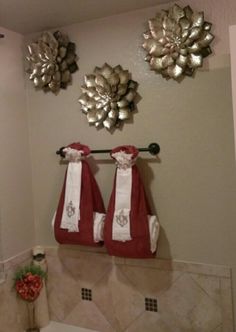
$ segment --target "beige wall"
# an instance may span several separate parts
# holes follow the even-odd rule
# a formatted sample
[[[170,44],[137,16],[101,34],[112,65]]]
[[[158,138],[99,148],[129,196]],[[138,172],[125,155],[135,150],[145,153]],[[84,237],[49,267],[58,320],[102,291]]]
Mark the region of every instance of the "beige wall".
[[[180,84],[175,82],[167,81],[150,71],[143,59],[144,53],[140,46],[146,21],[156,13],[154,8],[147,9],[75,25],[63,29],[77,45],[78,49],[80,70],[73,77],[73,85],[56,96],[39,91],[35,91],[31,83],[27,80],[29,100],[30,137],[32,150],[33,176],[37,241],[47,244],[54,244],[50,221],[57,204],[66,165],[60,165],[55,152],[59,147],[74,141],[80,141],[94,148],[108,148],[123,144],[133,144],[144,147],[154,140],[161,144],[160,163],[143,153],[144,160],[140,162],[148,190],[152,193],[153,206],[158,213],[163,230],[160,242],[159,255],[163,257],[171,256],[175,258],[216,263],[230,262],[229,256],[231,243],[228,239],[232,232],[234,214],[235,174],[233,159],[233,130],[231,96],[230,71],[227,61],[222,63],[220,56],[224,53],[221,47],[209,63],[216,61],[210,72],[206,69],[197,73],[195,79],[187,78]],[[133,72],[133,79],[139,82],[139,93],[142,98],[138,105],[138,112],[134,114],[133,123],[126,123],[122,130],[116,130],[112,135],[104,129],[98,131],[93,127],[89,127],[85,117],[81,112],[77,100],[81,93],[80,88],[85,74],[91,73],[96,65],[101,66],[105,61],[114,66],[119,64]],[[106,204],[111,190],[114,168],[107,155],[99,155],[92,161]],[[207,20],[209,7],[205,9],[202,3],[201,9],[205,10]],[[216,42],[219,46],[219,40],[223,43],[226,39],[221,36]]]
[[[5,34],[5,38],[0,40],[1,47],[0,58],[1,69],[0,92],[0,149],[1,153],[0,166],[0,222],[1,235],[0,242],[1,254],[0,259],[6,259],[32,246],[34,243],[33,201],[32,197],[31,174],[28,135],[28,127],[26,103],[26,97],[22,61],[22,53],[23,37],[16,33],[1,28],[1,32]]]
[[[235,223],[236,208],[235,201],[236,192],[233,135],[233,118],[231,96],[230,71],[226,57],[221,55],[229,54],[228,25],[236,23],[236,12],[234,0],[222,3],[218,0],[199,1],[189,0],[188,3],[195,9],[204,10],[206,19],[214,23],[213,31],[217,36],[213,46],[215,54],[205,65],[204,70],[198,72],[195,79],[187,78],[180,84],[175,82],[167,81],[150,71],[143,59],[145,54],[140,47],[147,20],[155,15],[157,8],[150,8],[129,13],[75,25],[61,29],[69,34],[70,39],[77,43],[80,71],[73,75],[73,85],[56,96],[35,90],[26,77],[28,105],[25,96],[22,65],[22,36],[5,30],[6,38],[0,41],[2,73],[0,92],[1,96],[0,147],[1,154],[0,171],[0,215],[2,234],[0,241],[0,258],[5,259],[38,243],[48,245],[55,244],[50,223],[57,204],[66,166],[60,164],[55,152],[59,147],[74,141],[80,141],[94,148],[108,148],[123,144],[133,144],[139,146],[145,146],[156,140],[161,146],[160,162],[146,154],[142,154],[143,158],[139,163],[147,190],[154,210],[158,213],[162,229],[158,256],[214,264],[227,264],[233,267],[234,284],[236,284],[235,239],[236,228]],[[139,83],[139,93],[142,98],[138,105],[138,112],[134,114],[133,123],[126,123],[122,130],[117,130],[112,135],[104,129],[98,131],[93,127],[89,127],[77,101],[84,75],[93,71],[94,67],[102,65],[105,61],[114,66],[119,64],[133,73],[133,79]],[[97,155],[91,162],[103,194],[104,199],[107,205],[112,185],[114,166],[107,155]],[[31,172],[29,158],[28,132],[26,108],[28,108],[29,132],[31,151],[34,208],[34,220],[31,186]],[[36,241],[34,237],[34,221],[36,228]]]
[[[230,26],[230,44],[231,64],[231,70],[232,90],[233,104],[234,118],[234,124],[235,144],[235,157],[236,155],[236,25],[232,25],[234,26]]]
[[[133,144],[137,146],[146,146],[151,142],[157,142],[161,145],[160,162],[146,154],[142,154],[143,159],[139,163],[153,208],[158,214],[162,228],[158,256],[198,262],[217,264],[228,264],[234,267],[234,279],[236,284],[235,254],[236,212],[235,198],[236,188],[234,158],[233,120],[231,94],[230,71],[228,64],[228,56],[223,55],[229,53],[228,40],[228,22],[236,22],[236,11],[231,0],[220,9],[220,1],[201,1],[197,7],[194,1],[189,1],[193,8],[205,11],[206,19],[214,23],[213,31],[217,36],[213,46],[215,53],[205,64],[205,68],[197,73],[195,79],[187,78],[180,84],[171,81],[167,81],[150,71],[143,59],[145,54],[140,47],[147,20],[155,15],[157,8],[150,8],[129,13],[65,27],[63,31],[68,33],[72,41],[76,42],[79,59],[79,72],[73,75],[73,85],[56,96],[35,90],[27,78],[29,106],[30,135],[33,175],[33,185],[37,242],[47,245],[55,244],[50,223],[57,205],[66,166],[60,164],[55,152],[58,148],[74,141],[80,141],[94,149],[99,148],[110,148],[122,144]],[[142,98],[138,105],[138,112],[133,115],[133,122],[125,124],[122,130],[116,130],[112,135],[104,129],[98,131],[93,127],[89,127],[85,117],[81,112],[77,100],[81,93],[80,88],[85,74],[92,73],[95,66],[101,66],[105,61],[114,66],[119,64],[133,73],[133,79],[139,83],[139,93]],[[111,191],[114,172],[114,166],[107,155],[97,155],[91,161],[106,204]]]

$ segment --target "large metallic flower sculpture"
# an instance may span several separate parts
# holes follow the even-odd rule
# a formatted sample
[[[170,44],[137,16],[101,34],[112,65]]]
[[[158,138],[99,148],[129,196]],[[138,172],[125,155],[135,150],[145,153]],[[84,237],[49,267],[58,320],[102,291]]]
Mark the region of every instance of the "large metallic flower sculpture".
[[[67,35],[63,34],[59,31],[54,32],[56,33],[44,32],[37,41],[28,45],[28,54],[26,58],[30,67],[26,70],[30,74],[29,78],[33,81],[34,86],[39,89],[43,89],[45,91],[51,91],[56,94],[61,88],[65,89],[72,80],[72,75],[78,68],[77,63],[76,65],[77,57],[75,51],[76,47],[74,43],[70,42]]]
[[[122,121],[129,119],[132,111],[135,107],[135,101],[137,94],[136,90],[138,85],[136,81],[131,80],[131,75],[128,70],[125,70],[119,65],[113,68],[109,65],[105,63],[101,68],[97,67],[94,70],[93,74],[84,76],[85,84],[81,86],[82,92],[83,92],[79,99],[79,101],[82,107],[82,111],[86,114],[89,124],[94,125],[97,127],[104,127],[109,130],[113,127],[118,127]]]
[[[185,75],[192,76],[194,72],[197,68],[202,66],[203,58],[209,55],[211,52],[210,44],[215,37],[210,33],[211,27],[211,23],[205,22],[203,12],[194,13],[189,6],[182,8],[176,4],[167,11],[163,10],[157,14],[155,18],[149,20],[149,30],[144,35],[144,39],[143,48],[147,51],[148,55],[144,59],[150,63],[151,70],[153,70],[160,74],[167,79],[172,78],[176,80],[180,79]]]

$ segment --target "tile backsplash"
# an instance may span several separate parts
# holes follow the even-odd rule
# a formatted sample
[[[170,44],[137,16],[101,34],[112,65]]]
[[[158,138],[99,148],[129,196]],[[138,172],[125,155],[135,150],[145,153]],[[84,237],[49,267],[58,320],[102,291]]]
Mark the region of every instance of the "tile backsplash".
[[[57,321],[77,326],[98,330],[102,332],[214,332],[233,332],[231,288],[231,275],[229,267],[157,259],[137,260],[112,257],[104,253],[89,252],[63,247],[47,249],[48,273],[48,291],[51,319]],[[83,301],[81,297],[81,289],[91,290],[91,301]]]
[[[230,267],[157,259],[149,259],[143,260],[112,257],[103,252],[84,251],[80,249],[63,247],[46,247],[46,255],[48,266],[47,293],[51,320],[104,332],[233,332],[231,272]],[[21,254],[1,264],[1,271],[4,277],[0,286],[0,332],[23,332],[27,324],[27,313],[25,303],[17,298],[12,288],[14,273],[18,266],[29,262],[30,256],[30,251]]]

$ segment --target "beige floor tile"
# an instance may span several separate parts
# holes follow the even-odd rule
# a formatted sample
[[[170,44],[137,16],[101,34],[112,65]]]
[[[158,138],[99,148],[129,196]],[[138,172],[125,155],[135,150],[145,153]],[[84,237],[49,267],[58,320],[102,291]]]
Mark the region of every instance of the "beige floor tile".
[[[118,267],[114,267],[111,272],[109,280],[109,284],[108,287],[110,288],[114,307],[115,315],[119,322],[122,329],[124,329],[131,324],[131,322],[135,320],[144,310],[144,298],[139,292],[129,281],[126,277]]]
[[[199,320],[204,319],[207,327],[211,323],[212,328],[217,327],[220,323],[221,318],[219,309],[215,303],[192,279],[188,274],[184,274],[173,283],[172,287],[165,292],[160,294],[158,298],[159,306],[159,312],[162,318],[172,329],[176,327],[180,328],[181,332],[188,331],[195,331],[199,332],[202,330],[198,330]],[[203,312],[200,309],[203,304],[206,316],[203,316]]]
[[[183,273],[176,271],[163,271],[155,269],[139,267],[129,266],[121,266],[120,268],[123,273],[138,290],[141,293],[145,296],[150,296],[148,297],[157,296],[161,292],[166,290],[171,287],[172,283]]]
[[[207,332],[211,332],[215,329],[222,323],[222,319],[221,310],[219,306],[215,304],[215,302],[208,296],[207,296],[203,293],[202,293],[198,302],[191,312],[188,317],[195,332],[196,331]]]
[[[93,300],[99,309],[109,322],[116,332],[117,332],[121,331],[121,327],[119,322],[116,316],[113,300],[112,293],[112,287],[109,287],[109,283],[111,276],[111,270],[108,272],[97,282],[92,290],[93,294]]]
[[[221,304],[220,284],[220,278],[218,277],[203,275],[195,274],[191,274],[191,276],[196,283],[205,291],[216,304],[220,306]]]
[[[144,312],[124,331],[127,332],[181,332],[178,328],[174,329],[172,329],[163,321],[158,313],[154,313]]]
[[[48,260],[48,271],[47,286],[47,290],[49,305],[50,314],[59,321],[63,320],[66,315],[76,306],[81,297],[80,292],[80,286],[78,283],[71,275],[63,266],[60,261],[60,260],[55,257],[49,257]]]
[[[222,278],[220,281],[221,297],[221,305],[222,311],[223,327],[222,332],[232,332],[234,331],[233,324],[233,314],[232,295],[232,289],[231,280],[226,278]]]
[[[106,316],[108,320],[115,330],[117,332],[122,331],[136,319],[144,310],[144,298],[125,276],[120,269],[120,265],[113,267],[95,286],[93,290],[94,294],[94,301],[102,313]]]
[[[109,323],[93,302],[89,301],[80,301],[70,314],[66,317],[65,318],[63,322],[68,324],[82,327],[99,331],[106,332],[116,332],[111,326]]]
[[[79,281],[82,287],[87,287],[87,288],[91,287],[102,277],[104,273],[109,270],[112,264],[111,257],[105,255],[87,252],[79,252],[81,253],[76,252],[76,257],[67,256],[61,255],[59,257],[60,262],[64,270],[76,280]]]

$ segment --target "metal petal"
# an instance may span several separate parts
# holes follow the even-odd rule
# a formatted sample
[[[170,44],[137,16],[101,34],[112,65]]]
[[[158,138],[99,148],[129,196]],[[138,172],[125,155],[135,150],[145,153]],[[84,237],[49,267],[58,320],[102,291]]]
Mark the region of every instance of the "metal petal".
[[[186,66],[188,59],[188,57],[180,54],[177,59],[176,62],[176,64],[183,68]]]
[[[101,69],[101,75],[105,77],[107,79],[109,78],[113,71],[112,67],[110,66],[106,63],[105,63]]]
[[[102,120],[100,121],[98,121],[94,124],[96,128],[98,128],[102,126]]]
[[[103,124],[105,128],[109,130],[115,125],[115,121],[114,120],[110,118],[105,118],[107,119],[103,121]]]
[[[99,95],[103,96],[104,95],[106,91],[105,88],[99,85],[96,86],[96,91],[97,91]]]
[[[86,106],[89,110],[94,109],[95,109],[95,107],[96,105],[94,100],[93,99],[89,99],[86,104]]]
[[[62,59],[63,58],[66,56],[67,50],[65,47],[60,47],[59,50],[59,55]]]
[[[123,69],[120,65],[116,65],[118,66],[115,66],[113,71],[118,74],[123,71]]]
[[[198,42],[201,47],[206,47],[213,41],[214,37],[211,33],[207,32],[205,33],[204,33],[203,37],[198,41],[200,42]]]
[[[37,54],[38,50],[38,45],[35,43],[33,43],[27,46],[29,54],[32,55]]]
[[[185,16],[184,10],[181,7],[176,4],[170,9],[170,13],[171,17],[176,21],[174,22],[179,22],[179,20]]]
[[[182,33],[181,38],[181,42],[184,43],[188,37],[190,32],[189,30],[184,30]]]
[[[119,84],[120,80],[120,78],[118,74],[116,73],[112,73],[110,77],[108,78],[108,82],[109,84],[114,86],[118,84]]]
[[[165,53],[162,45],[155,41],[156,42],[152,43],[152,46],[149,52],[150,54],[150,55],[158,57],[159,56],[163,55]]]
[[[155,71],[160,72],[163,68],[162,62],[162,58],[158,58],[152,57],[150,63],[151,69],[153,70],[157,70]]]
[[[187,48],[181,48],[179,52],[180,52],[180,54],[185,56],[186,54],[187,56],[188,52]]]
[[[58,82],[61,80],[61,74],[58,70],[52,77],[54,78],[52,79]]]
[[[161,29],[162,29],[162,19],[158,18],[152,18],[154,19],[150,19],[148,22],[149,26],[149,28],[152,32],[152,30],[157,31]]]
[[[206,31],[210,31],[212,26],[212,23],[206,22],[204,22],[203,29]]]
[[[189,58],[189,65],[192,69],[193,68],[201,67],[202,65],[203,60],[202,55],[199,55],[191,54]]]
[[[212,51],[210,47],[209,46],[205,48],[202,48],[201,50],[201,54],[203,57],[204,58],[213,53],[212,52]]]
[[[152,36],[150,31],[148,31],[144,33],[143,34],[144,39],[150,39]]]
[[[95,87],[96,83],[95,82],[95,75],[85,75],[84,80],[87,87]]]
[[[97,120],[99,121],[103,121],[104,120],[106,116],[106,112],[103,110],[97,110],[96,114],[97,116]]]
[[[130,74],[129,74],[128,70],[123,70],[119,73],[120,85],[124,85],[127,84],[130,78]]]
[[[94,110],[90,110],[87,114],[87,119],[89,123],[89,124],[93,124],[98,120],[97,116],[97,112],[96,109],[92,109]]]
[[[162,29],[158,30],[150,30],[151,36],[152,38],[158,41],[163,38],[164,34]]]
[[[173,65],[174,61],[170,55],[166,55],[162,57],[162,68],[167,68],[169,66]]]
[[[71,72],[70,74],[69,70],[67,70],[63,72],[61,76],[61,81],[65,83],[72,81],[71,80]]]
[[[122,96],[126,94],[127,88],[127,84],[120,84],[118,87],[117,95],[118,94],[120,96]]]
[[[168,67],[167,69],[169,76],[175,79],[178,79],[183,73],[183,68],[180,66],[176,64],[176,65]]]
[[[163,28],[168,31],[172,31],[172,33],[175,29],[175,25],[176,27],[174,19],[168,18],[170,17],[165,17],[163,21]]]
[[[65,59],[66,63],[69,65],[70,65],[76,61],[76,55],[72,53],[68,53]]]
[[[188,38],[192,40],[195,40],[199,38],[202,32],[202,29],[198,27],[195,27],[191,29],[190,33]]]
[[[95,78],[95,83],[100,86],[105,87],[107,84],[107,82],[105,78],[101,75],[97,75]]]
[[[125,95],[125,97],[128,102],[132,102],[134,99],[136,95],[136,91],[132,90],[134,89],[129,89],[128,93]]]
[[[190,6],[188,6],[184,7],[184,9],[185,15],[188,20],[191,20],[192,19],[193,11]]]
[[[86,105],[89,100],[89,98],[87,94],[85,93],[84,93],[79,97],[78,101],[82,104],[80,105]]]
[[[119,113],[118,118],[121,120],[125,120],[129,118],[130,116],[130,108],[128,107],[123,108],[119,109]]]
[[[60,71],[65,71],[67,69],[67,65],[66,61],[62,61],[60,64],[59,69],[60,67]]]
[[[179,22],[180,26],[181,26],[182,30],[186,30],[190,28],[191,24],[191,23],[186,17],[182,17]]]
[[[81,89],[83,93],[85,93],[91,98],[96,97],[94,96],[98,93],[97,92],[95,87],[90,87],[88,88],[84,86],[81,86]]]
[[[48,84],[51,80],[51,76],[47,75],[43,75],[42,78],[41,78],[44,85]]]
[[[137,89],[138,85],[139,84],[135,81],[131,80],[129,80],[128,85],[129,88],[135,90]]]
[[[37,77],[36,76],[33,80],[33,82],[36,88],[37,87],[38,87],[42,86],[42,82],[41,79],[40,79]]]
[[[126,99],[125,97],[121,99],[121,100],[117,102],[118,107],[121,108],[122,108],[128,105],[129,103]]]
[[[202,27],[204,23],[204,13],[202,12],[198,12],[200,13],[194,13],[192,16],[192,27]]]
[[[192,46],[188,47],[188,52],[190,53],[194,53],[199,52],[201,48],[199,44],[199,42],[195,42]]]
[[[112,110],[108,113],[108,117],[113,120],[116,121],[116,120],[118,116],[118,111],[116,110]]]
[[[110,105],[111,109],[116,110],[117,110],[118,106],[117,107],[117,102],[112,101],[111,103],[110,101]]]

